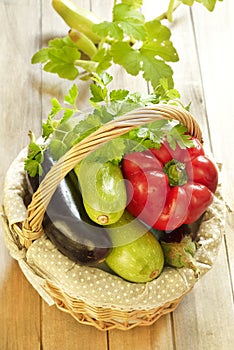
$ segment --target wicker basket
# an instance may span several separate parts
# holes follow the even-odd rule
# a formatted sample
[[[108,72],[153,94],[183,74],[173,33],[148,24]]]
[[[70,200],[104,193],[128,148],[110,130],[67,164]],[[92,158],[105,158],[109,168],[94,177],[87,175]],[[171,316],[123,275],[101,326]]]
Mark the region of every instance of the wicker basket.
[[[186,286],[180,295],[176,294],[174,298],[170,298],[161,305],[152,301],[152,307],[141,305],[138,307],[127,309],[123,307],[118,307],[113,301],[108,305],[99,305],[81,297],[72,295],[63,285],[63,280],[56,284],[56,279],[45,277],[41,268],[33,269],[29,262],[28,252],[44,235],[42,224],[46,208],[58,184],[76,164],[94,150],[108,141],[125,133],[138,126],[146,124],[159,119],[175,119],[186,126],[190,134],[202,141],[202,134],[198,124],[191,114],[187,111],[176,106],[162,105],[156,105],[131,112],[104,125],[96,131],[69,150],[52,168],[40,185],[36,193],[33,195],[31,203],[27,207],[25,220],[18,222],[10,222],[8,215],[7,205],[3,202],[3,219],[6,243],[13,257],[18,260],[23,271],[32,284],[45,299],[46,294],[50,304],[55,303],[60,310],[67,312],[73,316],[76,320],[82,323],[92,325],[101,330],[107,330],[115,328],[126,330],[138,326],[143,326],[152,324],[163,315],[173,311],[178,306],[182,299],[191,289],[197,280],[190,277],[190,283],[185,282]],[[204,271],[205,274],[212,266],[221,242],[223,228],[222,223],[223,218],[222,214],[223,210],[222,200],[218,200],[218,211],[221,216],[214,222],[216,235],[215,239],[216,249],[212,247],[211,252],[208,252],[209,258],[209,265]],[[26,177],[21,168],[22,178]],[[204,242],[201,242],[202,248],[204,252]],[[152,289],[151,282],[146,284]],[[185,274],[190,274],[186,269]],[[212,210],[212,215],[215,215]]]

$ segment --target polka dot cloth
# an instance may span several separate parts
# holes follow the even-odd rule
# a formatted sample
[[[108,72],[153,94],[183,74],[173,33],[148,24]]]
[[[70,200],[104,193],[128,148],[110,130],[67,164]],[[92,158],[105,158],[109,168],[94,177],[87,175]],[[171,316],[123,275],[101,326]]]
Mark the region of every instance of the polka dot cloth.
[[[164,269],[164,273],[157,279],[149,283],[143,284],[139,284],[131,283],[100,269],[81,266],[72,262],[61,254],[44,235],[34,243],[29,249],[27,255],[28,262],[35,270],[39,272],[43,271],[43,275],[58,286],[61,290],[65,291],[75,298],[79,298],[92,305],[122,309],[134,310],[139,307],[143,309],[152,308],[152,305],[159,305],[165,301],[173,300],[185,292],[190,285],[194,282],[194,275],[192,271],[188,269],[175,271],[177,270],[168,267]],[[185,283],[185,279],[189,281],[189,283]]]
[[[107,307],[126,311],[157,308],[179,297],[190,289],[197,281],[192,270],[187,268],[178,269],[166,267],[158,278],[148,283],[140,284],[128,282],[117,276],[113,275],[107,271],[96,268],[87,267],[76,264],[60,253],[47,237],[46,234],[33,243],[28,250],[24,259],[31,271],[35,271],[35,276],[48,280],[73,297],[94,306]],[[222,238],[224,217],[225,213],[225,204],[220,198],[219,192],[217,192],[214,201],[204,216],[203,220],[198,233],[198,242],[199,246],[196,253],[196,259],[202,276],[211,268],[217,255]],[[21,153],[11,167],[6,177],[4,192],[4,205],[6,213],[10,223],[18,222],[24,220],[26,213],[22,198],[24,197],[25,190],[25,179],[23,171],[23,155],[26,153]],[[16,186],[13,181],[9,181],[14,172]]]
[[[24,160],[26,155],[26,151],[24,148],[20,153],[11,165],[6,175],[3,191],[3,195],[4,209],[7,215],[10,226],[15,223],[24,221],[26,218],[26,210],[23,199],[25,195],[26,182],[24,168]]]

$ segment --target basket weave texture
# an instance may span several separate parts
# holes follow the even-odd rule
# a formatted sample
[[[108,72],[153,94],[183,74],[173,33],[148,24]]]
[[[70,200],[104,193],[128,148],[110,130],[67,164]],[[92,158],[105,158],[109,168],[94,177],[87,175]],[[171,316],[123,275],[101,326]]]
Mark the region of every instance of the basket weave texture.
[[[6,244],[13,258],[17,259],[23,272],[30,282],[38,292],[50,305],[55,303],[59,309],[68,313],[81,323],[92,325],[101,330],[106,330],[116,328],[125,330],[138,326],[150,325],[164,314],[174,311],[184,297],[193,287],[197,281],[192,270],[185,268],[177,269],[169,267],[165,267],[162,273],[157,279],[145,284],[130,283],[100,268],[80,266],[71,261],[57,250],[49,240],[43,230],[42,223],[46,208],[58,184],[77,163],[98,147],[138,126],[146,124],[158,119],[175,119],[186,126],[190,134],[202,141],[202,135],[198,124],[190,113],[175,106],[158,105],[134,111],[106,124],[69,150],[53,167],[42,182],[39,188],[32,198],[31,203],[26,207],[28,192],[24,167],[24,160],[27,154],[27,149],[22,150],[9,169],[5,177],[3,208],[3,223]],[[203,218],[197,234],[199,247],[196,253],[196,260],[201,272],[200,277],[210,270],[216,258],[222,239],[225,206],[218,188],[212,204],[208,209]]]

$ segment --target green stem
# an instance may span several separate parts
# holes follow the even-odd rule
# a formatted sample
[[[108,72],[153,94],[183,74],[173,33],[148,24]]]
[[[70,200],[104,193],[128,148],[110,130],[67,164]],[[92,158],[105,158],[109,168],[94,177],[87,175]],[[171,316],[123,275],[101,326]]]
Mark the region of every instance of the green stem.
[[[170,22],[174,21],[173,20],[173,13],[175,2],[175,0],[170,0],[169,3],[169,5],[167,11],[167,17]]]
[[[112,15],[112,22],[114,22],[114,11],[113,11],[115,6],[117,5],[117,1],[119,0],[114,0],[113,2]]]
[[[30,139],[30,143],[35,143],[36,141],[36,139],[34,133],[30,130],[29,129],[28,135]]]
[[[181,5],[181,1],[174,0],[170,0],[167,11],[156,17],[156,19],[162,21],[160,20],[167,19],[171,22],[173,21],[173,12]]]
[[[98,64],[98,62],[91,61],[85,60],[76,60],[74,63],[75,66],[78,66],[86,70],[87,72],[92,73],[96,71]]]
[[[172,161],[167,162],[164,166],[164,172],[167,174],[170,186],[181,186],[187,183],[188,178],[187,175],[186,168],[185,164],[174,159],[170,160]]]

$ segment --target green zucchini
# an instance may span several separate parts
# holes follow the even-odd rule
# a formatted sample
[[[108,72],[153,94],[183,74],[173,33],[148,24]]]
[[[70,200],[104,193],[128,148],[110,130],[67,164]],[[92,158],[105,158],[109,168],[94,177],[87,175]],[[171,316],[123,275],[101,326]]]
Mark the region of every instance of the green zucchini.
[[[81,189],[84,206],[89,217],[98,224],[103,225],[109,225],[118,221],[125,210],[127,198],[125,184],[120,167],[110,162],[100,163],[87,160],[83,160],[78,166],[76,166],[74,170],[78,178]]]
[[[94,44],[100,42],[100,38],[97,34],[93,32],[92,28],[94,24],[97,24],[101,22],[94,13],[85,9],[80,7],[69,0],[52,0],[52,6],[70,28],[73,28],[81,32],[87,36]]]
[[[137,283],[144,283],[152,280],[158,277],[161,273],[164,266],[164,258],[163,251],[159,242],[143,223],[139,221],[129,213],[126,210],[118,222],[112,225],[108,226],[107,231],[112,241],[113,247],[111,251],[105,259],[105,264],[114,272],[121,277],[129,281]]]

